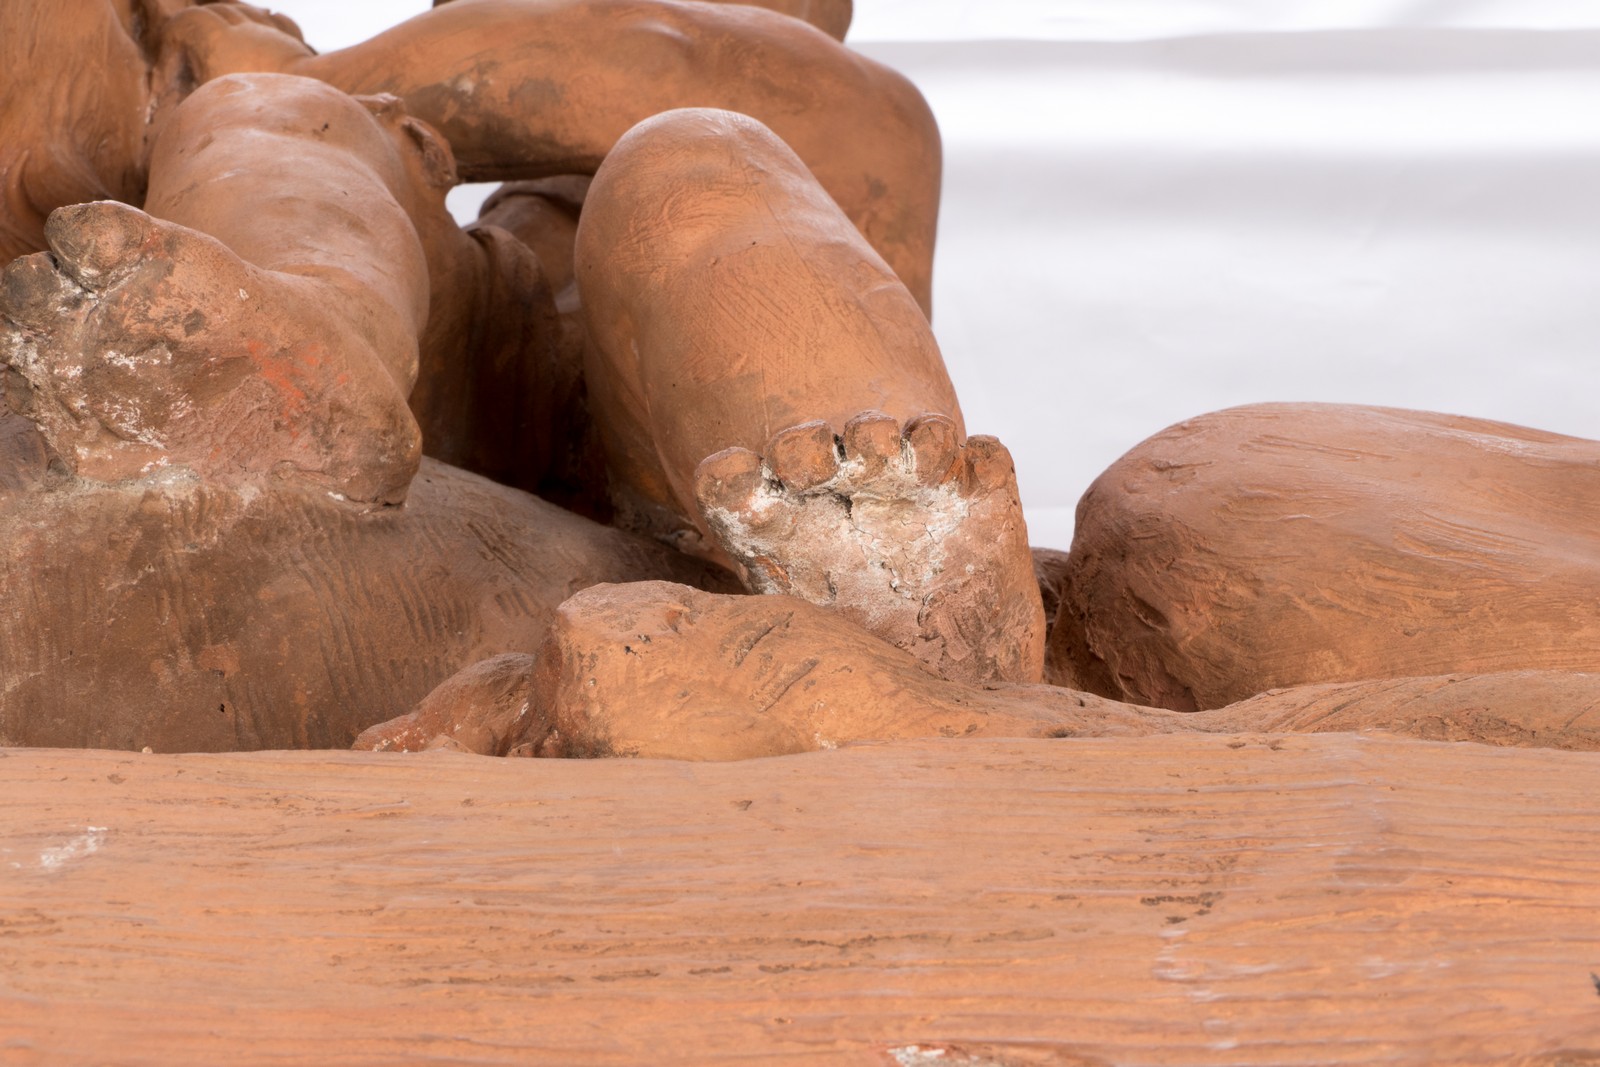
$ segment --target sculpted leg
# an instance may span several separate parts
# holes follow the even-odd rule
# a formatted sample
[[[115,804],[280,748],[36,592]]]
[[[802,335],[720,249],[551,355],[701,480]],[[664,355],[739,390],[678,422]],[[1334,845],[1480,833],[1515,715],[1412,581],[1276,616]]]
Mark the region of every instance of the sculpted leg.
[[[483,317],[492,324],[505,321],[508,310],[537,303],[544,311],[538,322],[507,336],[508,357],[493,363],[478,355],[486,373],[469,417],[455,420],[462,430],[491,442],[499,463],[494,466],[467,464],[503,482],[530,489],[543,498],[600,521],[609,521],[611,509],[604,458],[589,410],[583,362],[585,334],[573,262],[576,228],[590,179],[584,174],[506,183],[489,198],[469,233],[507,233],[537,266],[539,286],[518,286]],[[508,434],[485,425],[485,417],[516,403],[531,432]],[[506,388],[506,368],[520,367],[529,384],[526,389]]]
[[[296,472],[356,501],[400,501],[419,460],[419,434],[404,401],[416,374],[418,338],[428,315],[428,278],[422,247],[395,194],[409,179],[390,134],[359,103],[317,82],[268,74],[224,78],[201,89],[174,113],[155,149],[146,212],[105,202],[60,209],[46,229],[52,251],[17,260],[5,271],[0,354],[31,386],[31,414],[80,476],[114,482],[172,464],[223,479]]]
[[[320,78],[352,94],[391,93],[448,138],[466,181],[593,173],[620,137],[637,122],[675,107],[714,106],[749,114],[767,123],[786,141],[927,310],[941,165],[937,128],[923,98],[907,80],[792,18],[759,7],[650,0],[472,0],[438,7],[354,47],[316,56],[288,34],[277,33],[273,46],[262,42],[275,31],[257,22],[228,21],[223,10],[204,5],[184,12],[168,24],[162,65],[167,82],[199,81],[242,69],[273,69]]]
[[[791,593],[834,608],[955,679],[1036,680],[1041,669],[1043,620],[1009,454],[992,438],[963,439],[960,411],[936,344],[914,300],[782,142],[753,119],[725,112],[690,110],[656,116],[625,136],[595,178],[578,232],[577,271],[591,342],[588,379],[619,499],[633,521],[704,544],[740,564],[753,591]]]
[[[1183,732],[1256,735],[1271,734],[1374,731],[1432,740],[1600,751],[1600,675],[1551,671],[1421,677],[1286,688],[1207,712],[1183,713],[1133,705],[1052,686],[995,684],[969,687],[936,677],[913,659],[830,613],[794,598],[717,596],[666,581],[591,586],[559,605],[550,632],[535,654],[502,655],[474,664],[443,683],[409,713],[366,730],[353,747],[395,751],[447,748],[490,755],[613,756],[698,760],[746,759],[827,749],[858,742],[919,738],[1124,737]]]

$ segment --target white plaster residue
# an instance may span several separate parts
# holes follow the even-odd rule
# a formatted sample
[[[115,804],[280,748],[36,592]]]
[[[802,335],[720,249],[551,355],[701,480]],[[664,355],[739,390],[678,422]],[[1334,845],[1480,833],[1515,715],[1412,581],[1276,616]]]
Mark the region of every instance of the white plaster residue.
[[[1181,929],[1169,928],[1161,931],[1160,936],[1165,943],[1162,947],[1152,968],[1152,975],[1158,979],[1189,984],[1185,992],[1193,1002],[1215,999],[1215,994],[1208,986],[1196,985],[1208,976],[1208,968],[1202,963],[1180,960],[1178,957],[1187,931]]]
[[[859,464],[846,461],[831,481],[794,494],[783,489],[769,468],[763,467],[764,482],[744,503],[739,512],[715,506],[703,509],[706,519],[732,556],[745,560],[766,557],[780,560],[806,551],[807,545],[796,541],[797,528],[803,521],[811,540],[821,544],[854,543],[868,564],[884,571],[888,590],[907,600],[920,599],[936,583],[946,564],[945,540],[962,528],[972,505],[953,482],[929,487],[916,485],[908,472],[899,472],[867,488],[850,484]],[[776,537],[757,529],[774,509],[793,509],[796,523],[785,525]],[[761,592],[788,592],[821,602],[797,589],[766,588],[760,573],[752,576]],[[908,542],[904,516],[909,511],[918,515],[920,527]],[[840,496],[849,496],[855,507],[844,505]]]
[[[840,460],[838,468],[838,473],[832,481],[850,484],[858,484],[864,482],[864,476],[866,469],[865,461],[859,457],[854,456]]]
[[[950,1049],[933,1046],[908,1045],[888,1050],[889,1054],[900,1067],[997,1067],[1004,1067],[1001,1062],[984,1055],[976,1055],[957,1050],[955,1056],[950,1055]]]
[[[172,465],[166,457],[158,457],[153,462],[154,469],[150,470],[148,464],[146,469],[152,485],[160,486],[169,496],[177,494],[192,495],[201,485],[199,477],[189,468],[179,465]]]
[[[108,400],[105,404],[104,415],[101,421],[119,436],[125,439],[164,449],[166,445],[163,435],[155,428],[145,424],[140,411],[134,407],[120,400]]]
[[[48,871],[57,871],[69,861],[88,856],[98,851],[107,832],[107,827],[86,826],[84,833],[59,846],[43,850],[40,854],[38,864],[41,869]]]

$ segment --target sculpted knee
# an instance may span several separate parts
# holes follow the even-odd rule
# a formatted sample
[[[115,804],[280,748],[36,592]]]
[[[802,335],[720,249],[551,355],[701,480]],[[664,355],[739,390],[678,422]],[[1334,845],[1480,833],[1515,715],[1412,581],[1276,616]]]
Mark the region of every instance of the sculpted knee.
[[[634,182],[654,180],[663,184],[681,178],[686,171],[708,177],[724,176],[742,170],[761,167],[768,161],[779,157],[786,163],[795,159],[794,153],[763,123],[739,112],[710,108],[683,108],[661,112],[634,125],[618,142],[600,171],[615,180],[621,175]]]
[[[587,242],[598,252],[627,254],[627,245],[645,246],[671,260],[672,250],[698,247],[707,231],[721,231],[749,202],[757,188],[787,173],[809,177],[803,163],[778,136],[756,119],[726,110],[694,108],[670,110],[639,122],[622,137],[599,170],[591,186],[579,232],[580,247]],[[639,225],[650,216],[661,220],[655,225]]]

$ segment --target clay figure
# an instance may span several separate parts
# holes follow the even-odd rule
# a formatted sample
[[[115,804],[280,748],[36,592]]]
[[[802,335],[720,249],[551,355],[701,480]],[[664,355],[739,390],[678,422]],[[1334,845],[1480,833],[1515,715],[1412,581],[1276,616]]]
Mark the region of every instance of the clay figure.
[[[484,540],[481,524],[412,521],[420,479],[461,487],[461,474],[419,463],[430,431],[468,455],[481,396],[539,390],[542,369],[572,391],[573,316],[528,245],[492,225],[464,234],[444,213],[442,195],[460,176],[450,145],[393,95],[353,97],[332,86],[343,66],[308,52],[279,20],[239,4],[170,9],[84,4],[77,22],[40,9],[9,8],[27,67],[95,28],[115,76],[89,86],[79,142],[58,132],[41,181],[33,152],[12,153],[6,234],[20,252],[45,206],[44,250],[14,258],[4,276],[8,513],[27,529],[54,533],[11,539],[9,586],[39,589],[68,529],[93,542],[93,516],[130,506],[170,512],[140,525],[157,542],[175,536],[160,525],[194,504],[187,536],[230,545],[239,524],[289,509],[284,529],[354,536],[387,522],[383,552],[419,559]],[[867,238],[878,224],[867,196],[854,223],[799,156],[756,119],[721,110],[668,111],[639,124],[614,148],[598,113],[561,135],[595,151],[556,147],[543,159],[513,138],[499,162],[447,113],[475,168],[527,178],[606,160],[583,202],[572,267],[582,294],[582,379],[621,519],[739,572],[756,591],[790,591],[827,603],[955,678],[1037,680],[1044,624],[1008,455],[993,439],[968,438],[921,305]],[[80,652],[67,606],[45,591],[26,623],[41,640],[8,644],[7,676],[41,680],[4,711],[6,740],[137,738],[149,713],[79,731],[49,707],[65,694],[117,688],[155,706],[190,688],[181,666],[152,670],[142,640]],[[300,707],[302,735],[326,738],[401,710],[432,686],[372,695],[384,712],[327,711],[343,656],[321,649],[327,667],[272,697],[218,694],[256,724],[237,740],[284,735],[260,724],[266,702]],[[707,566],[595,533],[568,591],[607,577],[683,577],[725,587]],[[241,639],[275,613],[241,589],[238,631],[205,636],[221,683],[255,686],[291,653]],[[554,601],[514,566],[492,578],[528,629],[483,647],[484,624],[446,656],[447,674],[477,655],[535,643]],[[813,65],[866,69],[831,40],[790,18],[729,8],[731,23],[709,29],[824,53]],[[859,137],[886,161],[877,173],[937,191],[931,122],[918,138]],[[584,5],[518,5],[472,0],[424,16],[482,25],[498,45],[511,17],[589,19]],[[932,201],[911,190],[891,197],[895,211],[927,209],[922,227],[893,223],[884,247],[914,279],[931,249]],[[427,625],[364,624],[354,604],[343,623],[371,631],[376,661],[434,659]],[[198,592],[193,554],[175,553],[156,599],[211,622],[217,592]],[[220,72],[263,41],[328,75]],[[321,561],[360,601],[377,595],[361,583],[404,584],[370,558]],[[134,629],[193,657],[195,638],[137,618]],[[428,592],[447,603],[483,596],[483,575]],[[550,426],[528,426],[540,403],[521,399],[520,428],[554,454]],[[766,106],[711,62],[712,79],[752,111]],[[811,108],[812,121],[839,147],[838,120]],[[665,2],[657,15],[704,19],[707,11]],[[873,96],[921,118],[903,89]],[[677,214],[669,228],[648,230],[664,198]],[[226,552],[204,564],[212,582],[230,566]],[[524,105],[493,98],[481,121]],[[153,93],[138,94],[138,70],[158,72]],[[674,287],[639,284],[670,266]],[[535,509],[518,502],[496,527]],[[727,303],[692,307],[695,292]]]
[[[1233,409],[1192,419],[1154,435],[1112,466],[1084,496],[1051,641],[1051,680],[1114,698],[1185,711],[1217,707],[1275,688],[1363,679],[1526,670],[1600,673],[1600,443],[1480,419],[1344,405],[1276,404]]]
[[[663,0],[452,0],[356,47],[317,56],[289,21],[247,4],[151,0],[71,0],[0,7],[0,60],[26,92],[5,94],[0,225],[0,579],[0,743],[198,749],[349,745],[530,754],[736,758],[895,737],[1381,727],[1418,735],[1591,748],[1597,570],[1589,478],[1600,445],[1469,420],[1352,408],[1268,407],[1206,416],[1155,437],[1108,471],[1085,498],[1071,553],[1030,552],[1009,454],[995,438],[969,434],[926,317],[939,176],[937,129],[914,87],[840,46],[848,3],[697,4]],[[507,178],[474,226],[459,228],[443,205],[456,182]],[[67,57],[93,56],[85,77],[64,78]]]

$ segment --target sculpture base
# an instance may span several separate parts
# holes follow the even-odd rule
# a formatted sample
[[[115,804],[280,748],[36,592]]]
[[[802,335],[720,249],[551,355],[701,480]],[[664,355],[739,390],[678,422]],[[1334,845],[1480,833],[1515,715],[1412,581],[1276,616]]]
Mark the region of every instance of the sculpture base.
[[[97,751],[0,751],[1,1060],[8,1064],[284,1062],[683,1063],[907,1064],[1595,1063],[1600,1031],[1594,916],[1600,912],[1600,755],[1336,735],[906,742],[733,763],[495,760],[452,754],[306,752],[173,756]]]

